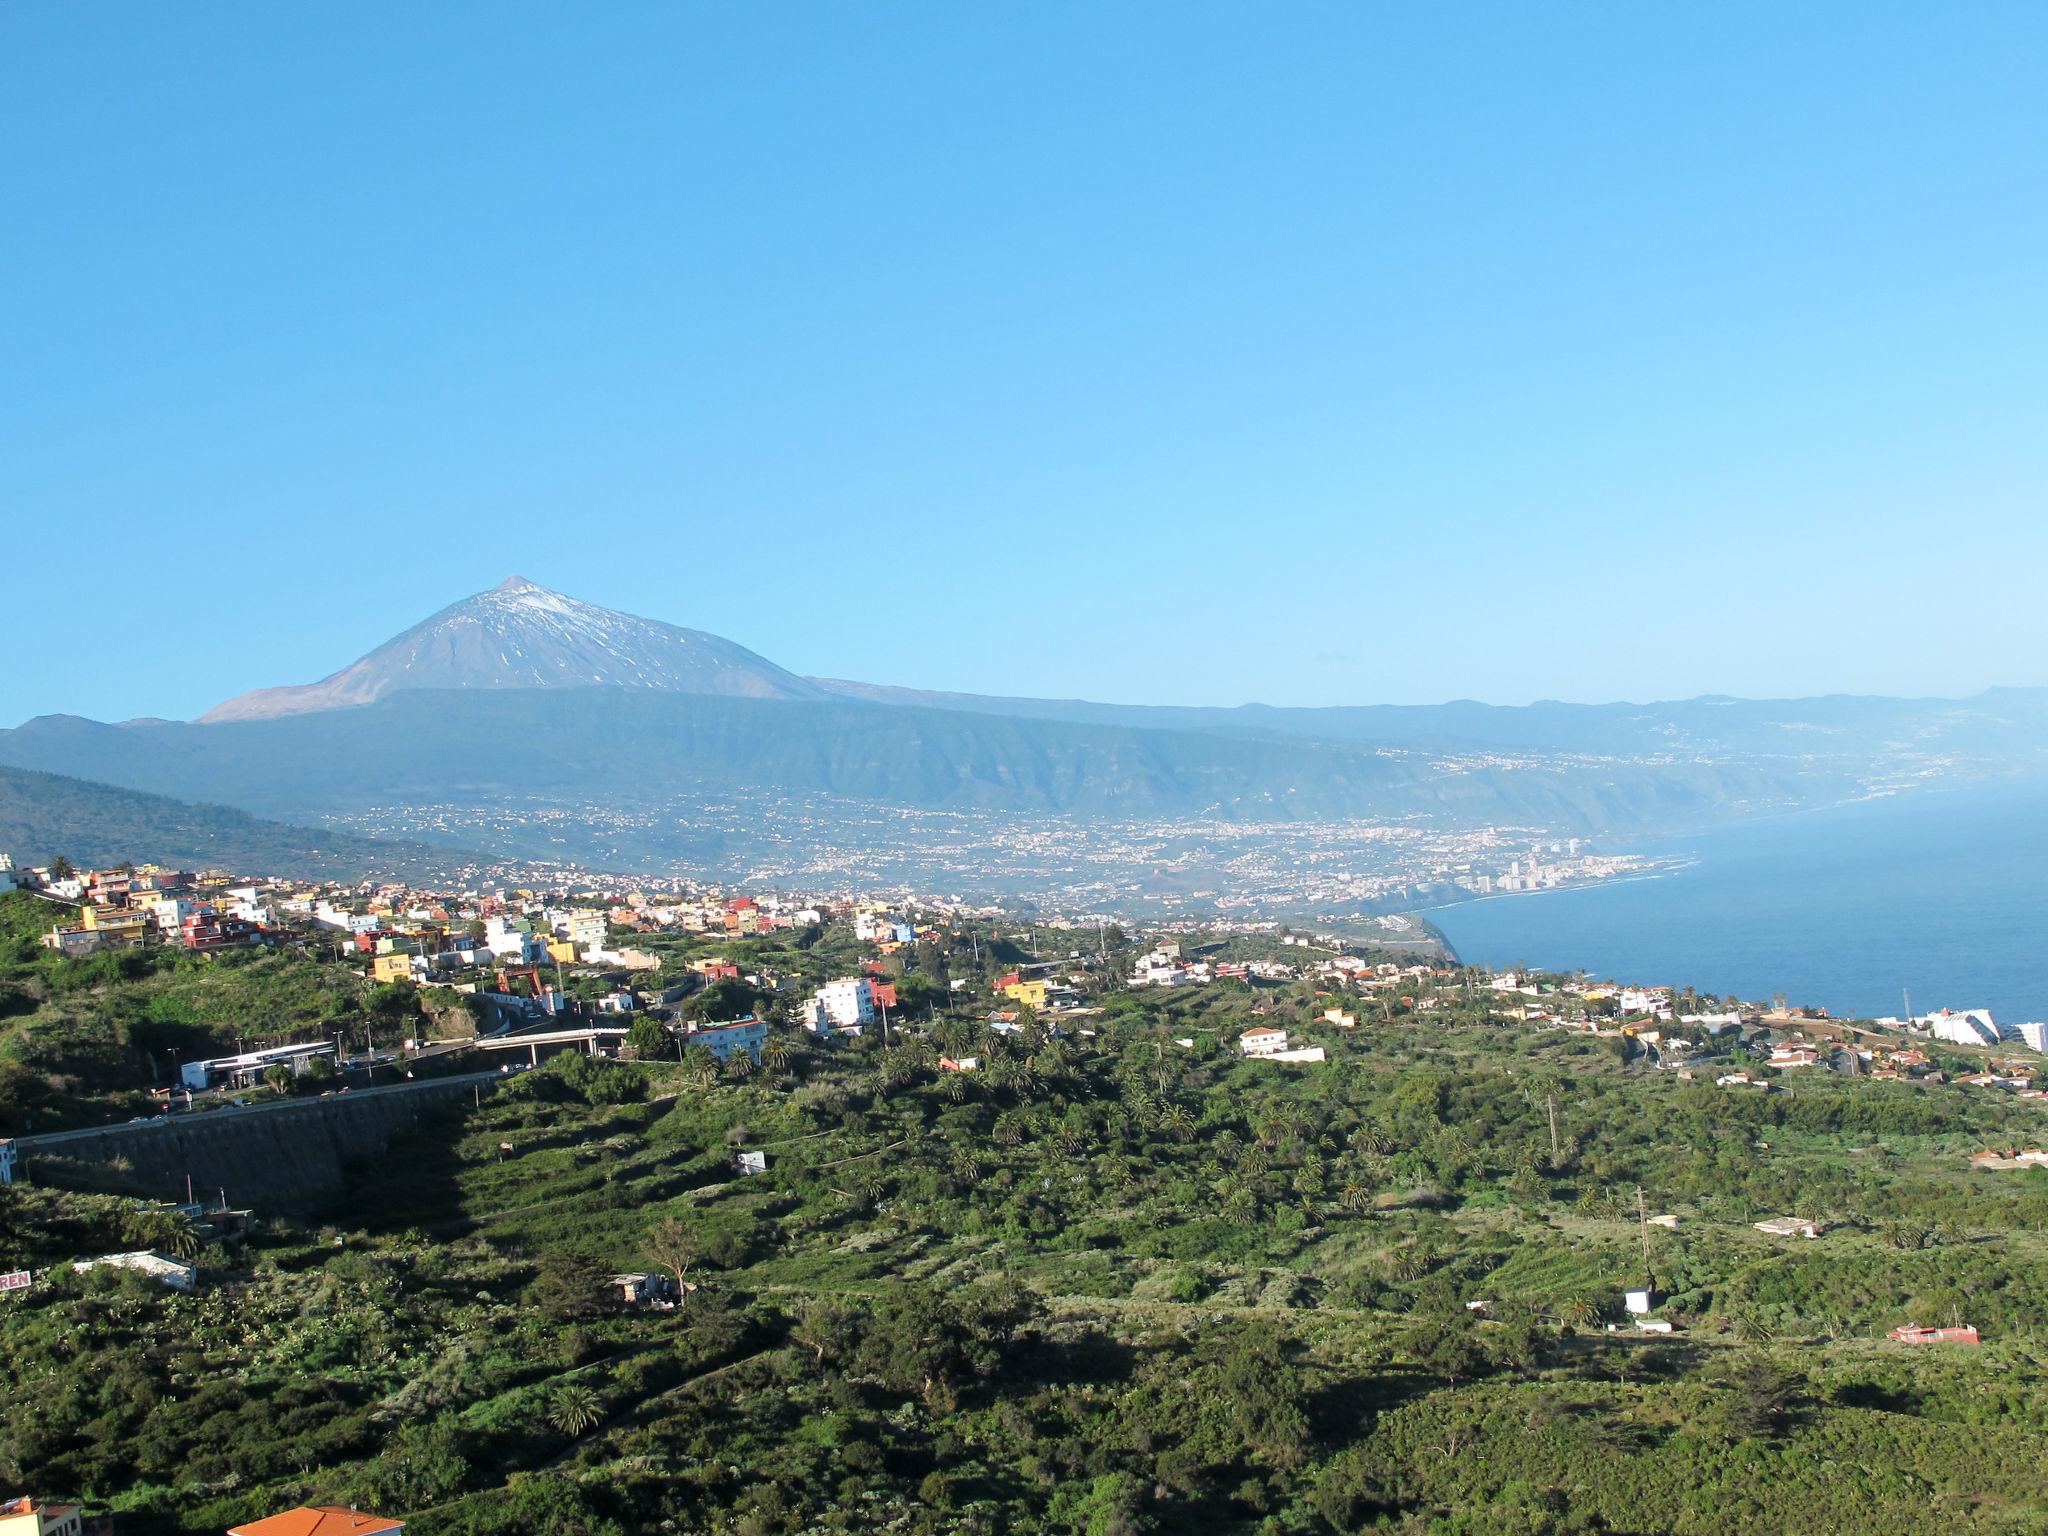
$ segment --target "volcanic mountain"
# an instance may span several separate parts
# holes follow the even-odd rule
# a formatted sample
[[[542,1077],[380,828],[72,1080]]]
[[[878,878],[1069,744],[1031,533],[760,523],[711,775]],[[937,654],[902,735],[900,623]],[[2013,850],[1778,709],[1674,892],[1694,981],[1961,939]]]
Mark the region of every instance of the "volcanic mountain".
[[[368,704],[402,690],[480,690],[558,688],[631,688],[764,699],[816,699],[828,696],[823,689],[727,639],[584,603],[514,575],[500,586],[456,602],[326,678],[312,684],[257,689],[228,700],[202,717],[202,723],[269,718]]]

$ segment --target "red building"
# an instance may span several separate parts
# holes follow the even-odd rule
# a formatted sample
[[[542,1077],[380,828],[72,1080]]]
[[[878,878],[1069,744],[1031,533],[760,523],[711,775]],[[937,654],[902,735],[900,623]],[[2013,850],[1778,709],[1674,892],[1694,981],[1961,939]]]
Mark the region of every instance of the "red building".
[[[1930,1327],[1908,1325],[1891,1331],[1888,1337],[1897,1342],[1919,1344],[1946,1342],[1976,1345],[1981,1342],[1978,1331],[1972,1326]]]

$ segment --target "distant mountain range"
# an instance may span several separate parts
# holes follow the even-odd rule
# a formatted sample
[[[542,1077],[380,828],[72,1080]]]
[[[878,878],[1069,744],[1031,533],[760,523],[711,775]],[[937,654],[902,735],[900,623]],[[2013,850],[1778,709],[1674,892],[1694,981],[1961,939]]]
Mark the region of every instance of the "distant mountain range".
[[[1641,838],[1920,782],[2048,770],[2048,690],[1997,690],[1966,701],[1834,697],[1799,701],[1705,699],[1657,704],[1208,709],[984,697],[801,677],[721,637],[594,607],[518,578],[453,605],[318,683],[245,693],[191,724],[148,719],[115,725],[50,715],[0,733],[0,763],[302,821],[376,813],[381,828],[433,807],[518,807],[505,832],[540,857],[564,852],[563,817],[613,805],[689,817],[693,803],[758,793],[812,798],[821,834],[857,805],[1138,821],[1207,817],[1237,822],[1415,818],[1450,827],[1506,826]],[[525,818],[534,805],[570,807],[549,826]]]
[[[263,820],[226,806],[187,803],[160,796],[31,771],[0,767],[0,847],[24,867],[46,864],[60,854],[82,867],[103,866],[125,859],[198,869],[219,867],[243,873],[307,879],[437,879],[476,859],[448,850],[360,836],[332,829],[319,831]]]

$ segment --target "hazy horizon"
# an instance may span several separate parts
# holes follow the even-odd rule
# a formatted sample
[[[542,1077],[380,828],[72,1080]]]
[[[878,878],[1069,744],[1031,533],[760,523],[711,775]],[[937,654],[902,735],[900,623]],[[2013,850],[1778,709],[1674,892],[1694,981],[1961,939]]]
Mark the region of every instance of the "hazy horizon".
[[[2048,218],[2048,13],[2018,4],[1886,15],[1743,5],[1656,16],[1589,7],[1381,11],[1312,4],[1255,19],[1225,7],[862,8],[769,14],[645,6],[199,10],[124,5],[0,10],[9,208],[25,231],[6,247],[0,490],[13,546],[17,665],[0,682],[0,716],[189,717],[249,688],[318,679],[453,599],[520,568],[586,600],[724,635],[799,673],[989,695],[1292,705],[1867,694],[1952,697],[2048,682],[2048,615],[2033,588],[2048,550],[2048,294],[2032,271]]]
[[[2030,685],[1992,683],[1968,692],[1917,695],[1839,691],[1812,695],[1746,695],[1707,693],[1665,698],[1613,699],[1571,699],[1552,697],[1506,700],[1459,697],[1408,700],[1344,699],[1295,704],[1276,704],[1272,700],[1136,697],[1100,697],[1058,692],[1034,695],[985,694],[981,690],[938,687],[920,682],[844,677],[826,673],[798,674],[827,682],[857,684],[890,691],[1086,703],[1115,707],[1186,709],[1309,709],[1402,708],[1427,709],[1469,705],[1509,709],[1554,706],[1577,708],[1643,708],[1690,703],[1795,701],[1802,698],[1909,698],[1962,700],[2005,689],[2024,689]],[[224,694],[201,709],[180,716],[148,711],[122,716],[86,716],[114,723],[155,720],[192,721],[230,696]],[[256,688],[321,681],[357,658],[352,655],[316,678],[280,678],[256,684]],[[45,709],[9,722],[0,717],[0,728],[51,715],[82,715],[86,712],[69,708]],[[687,628],[694,627],[658,614],[638,615]],[[770,653],[764,658],[772,663],[778,659]]]

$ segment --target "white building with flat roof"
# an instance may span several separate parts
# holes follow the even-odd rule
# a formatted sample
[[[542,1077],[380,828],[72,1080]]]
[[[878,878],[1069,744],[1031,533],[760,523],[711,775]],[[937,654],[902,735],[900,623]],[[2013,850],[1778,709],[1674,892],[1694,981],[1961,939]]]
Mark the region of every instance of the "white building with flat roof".
[[[1988,1009],[1951,1010],[1944,1009],[1910,1021],[1912,1026],[1932,1034],[1938,1040],[1965,1045],[1980,1046],[1997,1044],[2004,1037]]]
[[[856,1033],[877,1018],[872,985],[866,976],[832,981],[819,988],[805,1012],[803,1023],[815,1033],[823,1036],[842,1031]]]

